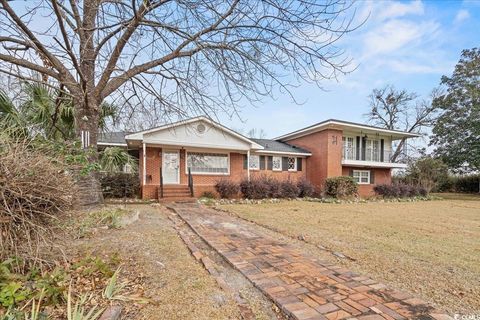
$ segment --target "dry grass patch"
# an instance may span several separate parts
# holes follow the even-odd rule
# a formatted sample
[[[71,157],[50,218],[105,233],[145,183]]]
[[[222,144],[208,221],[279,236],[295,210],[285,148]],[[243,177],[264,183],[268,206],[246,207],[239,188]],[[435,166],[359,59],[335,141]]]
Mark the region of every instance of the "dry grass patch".
[[[404,203],[329,204],[295,201],[276,203],[244,205],[222,205],[221,208],[234,212],[244,218],[278,230],[282,233],[294,237],[303,236],[307,241],[346,254],[357,261],[341,260],[341,263],[352,269],[368,274],[395,287],[404,289],[431,301],[451,312],[471,313],[480,311],[480,200],[444,200],[439,201]]]
[[[236,319],[240,317],[235,301],[220,289],[213,278],[208,273],[192,256],[173,228],[168,218],[166,209],[153,207],[148,205],[132,205],[127,208],[140,211],[139,220],[124,228],[120,229],[101,230],[94,237],[78,240],[77,248],[81,252],[87,252],[96,256],[107,257],[115,252],[122,261],[122,273],[135,274],[142,278],[144,292],[141,295],[150,299],[151,303],[146,304],[126,315],[126,319]]]

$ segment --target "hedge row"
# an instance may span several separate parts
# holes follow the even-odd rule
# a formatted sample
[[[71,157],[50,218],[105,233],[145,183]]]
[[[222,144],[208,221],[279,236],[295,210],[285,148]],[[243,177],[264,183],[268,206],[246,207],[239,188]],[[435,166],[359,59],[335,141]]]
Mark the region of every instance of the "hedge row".
[[[411,185],[399,183],[392,184],[382,184],[374,186],[374,192],[378,195],[382,196],[386,198],[399,198],[416,197],[420,197],[418,196],[424,197],[428,195],[427,190],[423,187],[419,185]]]
[[[476,193],[480,192],[479,190],[480,184],[480,174],[475,175],[450,176],[439,184],[436,191],[443,192],[457,192],[472,193]]]
[[[221,198],[231,198],[242,194],[244,198],[253,199],[276,198],[286,198],[309,197],[313,196],[315,191],[314,187],[311,183],[304,179],[294,182],[287,180],[280,181],[271,177],[264,176],[262,177],[256,177],[249,180],[245,179],[239,183],[234,182],[225,178],[216,182],[215,188]]]

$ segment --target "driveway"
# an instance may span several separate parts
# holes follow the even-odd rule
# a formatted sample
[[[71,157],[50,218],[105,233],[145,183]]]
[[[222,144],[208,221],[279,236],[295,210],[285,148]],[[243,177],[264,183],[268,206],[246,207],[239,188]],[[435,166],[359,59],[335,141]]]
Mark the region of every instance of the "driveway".
[[[277,240],[252,228],[250,224],[241,219],[193,204],[172,204],[171,208],[204,240],[247,278],[288,315],[295,319],[341,319],[352,318],[365,320],[400,319],[430,319],[443,320],[452,318],[419,299],[384,285],[376,281],[331,263],[317,259],[295,247]]]

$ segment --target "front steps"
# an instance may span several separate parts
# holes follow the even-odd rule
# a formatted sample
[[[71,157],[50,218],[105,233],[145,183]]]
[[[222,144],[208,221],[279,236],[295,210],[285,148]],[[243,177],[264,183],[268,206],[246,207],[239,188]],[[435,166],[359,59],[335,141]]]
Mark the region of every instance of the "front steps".
[[[159,202],[193,202],[196,200],[191,195],[188,185],[163,185],[163,197],[161,197],[161,193],[160,186],[158,192],[158,196]]]

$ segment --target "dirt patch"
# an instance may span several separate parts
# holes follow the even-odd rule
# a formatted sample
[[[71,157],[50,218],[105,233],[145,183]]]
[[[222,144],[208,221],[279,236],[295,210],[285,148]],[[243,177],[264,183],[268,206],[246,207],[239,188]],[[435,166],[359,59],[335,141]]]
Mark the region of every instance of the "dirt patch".
[[[151,303],[139,305],[131,310],[124,318],[129,319],[206,319],[236,319],[241,318],[235,300],[221,290],[214,280],[202,266],[192,258],[188,250],[173,228],[172,222],[166,217],[169,213],[164,209],[147,205],[131,205],[128,207],[139,212],[138,220],[134,221],[124,228],[109,230],[99,230],[93,237],[76,241],[75,246],[77,252],[87,255],[106,257],[117,255],[121,262],[122,268],[122,274],[129,274],[128,278],[134,276],[142,278],[144,296],[152,300]]]

